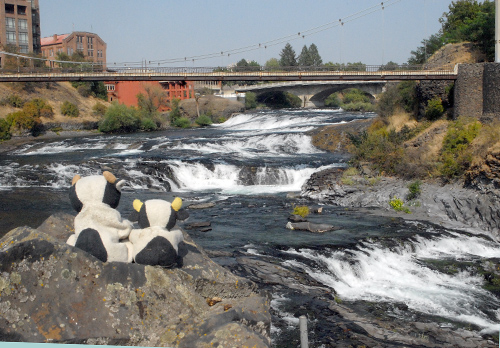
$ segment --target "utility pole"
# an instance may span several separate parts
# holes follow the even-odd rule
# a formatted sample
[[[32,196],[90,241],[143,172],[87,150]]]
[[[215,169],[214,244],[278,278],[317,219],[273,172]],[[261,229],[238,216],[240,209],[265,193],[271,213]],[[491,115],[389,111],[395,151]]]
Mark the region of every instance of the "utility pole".
[[[498,63],[500,62],[500,0],[495,0],[495,62]]]

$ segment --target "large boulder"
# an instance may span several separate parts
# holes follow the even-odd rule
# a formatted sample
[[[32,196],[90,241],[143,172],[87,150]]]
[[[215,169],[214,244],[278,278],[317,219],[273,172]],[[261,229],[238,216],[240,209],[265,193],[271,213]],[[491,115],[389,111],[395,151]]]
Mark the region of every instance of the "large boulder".
[[[0,341],[10,341],[154,346],[186,347],[237,346],[268,347],[270,343],[270,326],[269,299],[258,291],[255,283],[237,276],[210,260],[204,251],[186,234],[179,251],[183,258],[182,268],[171,269],[118,262],[103,263],[88,253],[66,244],[65,240],[72,232],[73,216],[66,214],[57,214],[52,216],[37,229],[22,227],[12,230],[0,240]]]

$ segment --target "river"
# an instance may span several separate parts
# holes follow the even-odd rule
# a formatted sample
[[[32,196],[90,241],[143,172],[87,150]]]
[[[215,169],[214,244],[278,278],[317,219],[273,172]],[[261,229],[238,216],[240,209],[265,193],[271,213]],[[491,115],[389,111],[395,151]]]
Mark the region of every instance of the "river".
[[[222,265],[261,284],[263,289],[270,292],[273,318],[272,335],[274,347],[288,347],[298,344],[298,317],[303,313],[309,317],[311,346],[325,346],[342,334],[335,331],[339,325],[328,307],[337,302],[390,322],[430,322],[451,330],[464,329],[487,336],[500,330],[500,299],[484,288],[486,278],[477,272],[478,267],[500,259],[500,245],[487,237],[444,228],[430,223],[384,217],[358,210],[325,205],[322,214],[312,214],[307,218],[313,222],[333,224],[337,230],[321,234],[287,230],[285,225],[294,205],[316,204],[299,198],[298,192],[311,174],[322,169],[346,165],[346,154],[325,152],[313,146],[308,132],[322,126],[369,118],[375,115],[326,110],[297,109],[237,114],[224,123],[205,128],[110,136],[100,135],[44,140],[28,144],[0,155],[0,235],[19,225],[37,226],[51,214],[62,211],[73,213],[67,195],[72,177],[76,174],[84,176],[111,170],[118,178],[127,180],[118,209],[125,217],[131,212],[133,199],[172,198],[179,195],[187,205],[214,202],[214,207],[191,211],[186,226],[193,222],[211,222],[210,230],[191,229],[187,232]],[[285,284],[266,280],[248,265],[251,260],[275,266],[305,280],[300,284]]]

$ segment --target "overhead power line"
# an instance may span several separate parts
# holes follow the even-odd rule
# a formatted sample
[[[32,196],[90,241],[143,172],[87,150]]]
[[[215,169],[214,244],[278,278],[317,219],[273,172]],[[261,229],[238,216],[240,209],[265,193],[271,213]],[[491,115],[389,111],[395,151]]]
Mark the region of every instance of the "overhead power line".
[[[201,55],[181,57],[168,59],[154,60],[149,61],[150,64],[168,64],[202,60],[220,57],[225,55],[230,56],[230,55],[244,53],[274,46],[316,34],[356,20],[382,10],[386,8],[402,1],[403,0],[388,0],[352,14],[343,18],[303,31],[264,42],[228,50],[222,50],[217,52]]]
[[[159,66],[163,64],[184,63],[221,57],[226,55],[229,56],[267,48],[317,34],[359,19],[401,2],[403,0],[389,0],[383,2],[334,21],[303,31],[271,40],[238,48],[200,55],[180,57],[168,59],[152,60],[148,61],[148,64],[156,64]],[[75,62],[69,61],[51,60],[44,58],[25,56],[8,52],[0,51],[0,53],[11,56],[20,58],[68,64],[96,64],[91,62]],[[147,61],[133,62],[108,63],[107,65],[130,66],[143,66]]]

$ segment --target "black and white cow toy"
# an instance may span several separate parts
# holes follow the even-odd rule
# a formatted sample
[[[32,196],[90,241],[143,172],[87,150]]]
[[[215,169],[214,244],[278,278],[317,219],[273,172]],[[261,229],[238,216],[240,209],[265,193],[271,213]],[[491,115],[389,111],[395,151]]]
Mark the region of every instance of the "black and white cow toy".
[[[171,203],[167,201],[158,199],[147,200],[144,203],[137,199],[133,202],[134,210],[128,218],[132,221],[137,221],[141,229],[133,229],[130,234],[129,239],[133,246],[133,257],[135,262],[141,264],[166,267],[174,267],[178,262],[179,245],[184,239],[183,232],[179,229],[175,227],[177,220],[184,220],[190,215],[182,209],[182,200],[177,197]]]
[[[106,171],[101,175],[95,175],[81,178],[78,174],[73,179],[69,194],[70,200],[73,207],[78,213],[74,220],[75,228],[75,233],[68,238],[67,243],[77,247],[91,254],[103,262],[119,261],[124,262],[132,262],[133,247],[131,243],[126,240],[134,226],[131,222],[122,218],[119,212],[115,209],[119,203],[121,195],[121,189],[125,182],[123,180],[118,181],[112,173]]]

